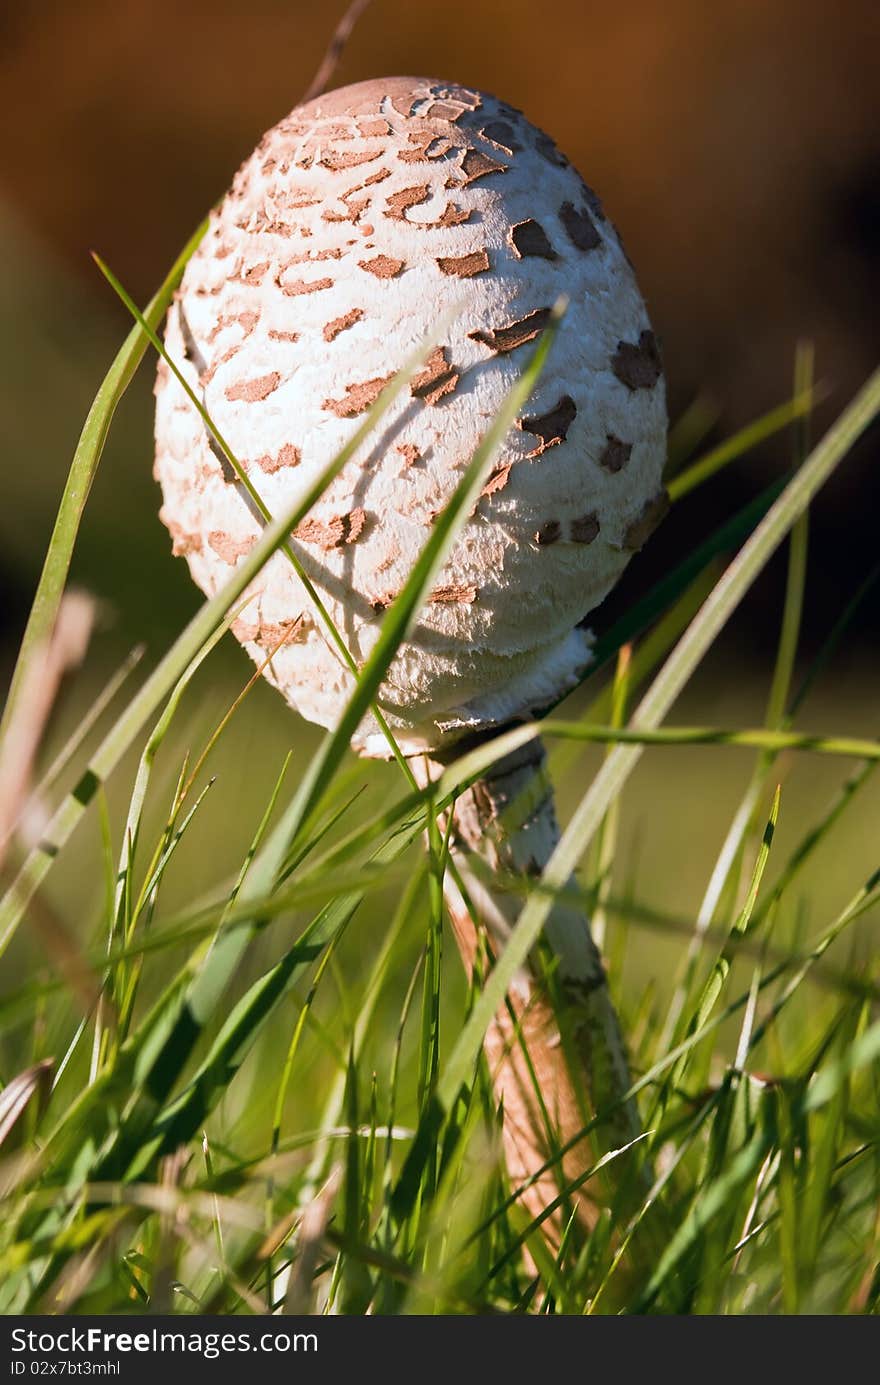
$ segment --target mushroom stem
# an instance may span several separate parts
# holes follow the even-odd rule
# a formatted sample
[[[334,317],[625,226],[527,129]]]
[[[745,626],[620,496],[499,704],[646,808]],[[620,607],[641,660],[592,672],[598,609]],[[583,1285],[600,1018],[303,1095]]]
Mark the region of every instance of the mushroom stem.
[[[560,894],[547,920],[543,950],[521,971],[485,1037],[484,1048],[503,1119],[504,1152],[512,1189],[527,1184],[518,1200],[536,1218],[607,1151],[627,1145],[641,1133],[637,1104],[626,1096],[630,1083],[626,1048],[605,972],[584,911]],[[454,812],[452,857],[457,871],[446,875],[445,894],[456,942],[469,975],[479,963],[483,938],[493,955],[503,950],[521,908],[523,884],[541,875],[560,837],[544,745],[537,739],[504,758],[457,800]],[[634,1191],[632,1159],[625,1155],[562,1199],[558,1212],[542,1221],[543,1234],[556,1246],[569,1210],[576,1208],[579,1220],[591,1227],[600,1207],[620,1197],[628,1205]],[[580,1134],[598,1114],[601,1119],[588,1134]]]

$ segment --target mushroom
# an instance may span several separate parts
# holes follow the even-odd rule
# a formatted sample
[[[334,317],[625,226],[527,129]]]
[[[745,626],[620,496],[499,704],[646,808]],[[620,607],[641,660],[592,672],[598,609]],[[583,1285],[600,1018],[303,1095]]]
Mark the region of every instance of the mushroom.
[[[561,294],[570,305],[544,375],[504,446],[422,612],[379,689],[379,705],[405,755],[422,757],[429,776],[463,738],[481,737],[554,702],[577,683],[590,661],[591,637],[582,620],[603,600],[663,512],[666,415],[660,351],[621,241],[597,198],[555,144],[514,108],[485,93],[432,79],[397,77],[347,86],[299,107],[266,134],[239,172],[187,269],[167,323],[166,347],[238,456],[269,512],[278,513],[304,492],[353,433],[382,389],[447,309],[453,324],[382,420],[379,432],[346,466],[292,537],[296,553],[358,665],[363,663],[428,534]],[[257,539],[261,525],[187,394],[161,364],[156,389],[156,472],[164,495],[162,517],[201,590],[212,595]],[[478,856],[494,871],[533,874],[545,864],[558,832],[540,743],[500,763],[459,800],[455,814],[456,856],[494,947],[501,947],[513,919],[511,896],[489,890],[470,864]],[[263,568],[234,632],[268,677],[302,715],[329,728],[337,724],[353,680],[284,553]],[[559,904],[547,929],[565,992],[583,1021],[584,1042],[608,1044],[621,1092],[627,1085],[625,1053],[599,959],[582,913]],[[486,1043],[504,1107],[507,1158],[514,1183],[547,1157],[533,1089],[505,1009]],[[510,997],[563,1141],[584,1124],[548,1002],[531,969]],[[451,880],[449,909],[462,955],[473,965],[478,928]],[[387,755],[387,739],[369,715],[353,739],[362,754]],[[538,781],[544,787],[525,822],[508,823],[510,803]],[[533,1204],[552,1195],[545,1179],[529,1192]],[[569,1157],[567,1173],[587,1159],[586,1142]],[[634,1130],[633,1108],[623,1106],[617,1124]]]

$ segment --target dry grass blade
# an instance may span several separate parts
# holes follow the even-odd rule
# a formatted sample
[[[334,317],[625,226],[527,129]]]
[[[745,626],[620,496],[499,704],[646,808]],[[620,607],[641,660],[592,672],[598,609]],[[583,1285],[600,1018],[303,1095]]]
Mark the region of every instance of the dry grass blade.
[[[5,1142],[28,1106],[35,1097],[41,1105],[47,1099],[51,1084],[51,1077],[54,1066],[54,1059],[48,1058],[20,1073],[9,1082],[0,1094],[0,1147]]]
[[[63,597],[51,637],[35,649],[22,679],[20,695],[13,708],[0,749],[0,864],[1,868],[13,833],[29,797],[35,760],[64,676],[83,661],[92,632],[95,613],[94,601],[84,593],[71,591]]]
[[[299,1252],[290,1276],[284,1302],[284,1312],[288,1315],[307,1315],[313,1308],[314,1295],[313,1280],[322,1249],[323,1241],[342,1175],[341,1165],[332,1170],[325,1184],[305,1210],[300,1225],[298,1239]]]

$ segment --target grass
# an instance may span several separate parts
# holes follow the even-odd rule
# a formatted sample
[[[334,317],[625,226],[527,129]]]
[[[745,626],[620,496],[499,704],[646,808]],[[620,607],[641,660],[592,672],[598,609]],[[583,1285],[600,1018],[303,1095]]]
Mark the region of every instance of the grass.
[[[815,734],[797,724],[846,634],[849,611],[798,688],[794,676],[806,569],[808,507],[880,408],[880,378],[874,378],[812,449],[805,424],[815,395],[809,357],[799,355],[792,399],[705,457],[676,457],[675,504],[773,431],[793,430],[792,472],[701,543],[613,629],[600,630],[591,678],[565,710],[460,757],[428,793],[405,766],[354,763],[346,751],[517,410],[531,392],[553,337],[548,331],[486,436],[386,621],[339,729],[321,738],[291,729],[294,751],[284,754],[247,708],[268,693],[253,680],[225,696],[223,635],[252,579],[382,415],[419,361],[409,361],[305,501],[286,515],[262,515],[263,537],[223,591],[203,607],[134,692],[136,657],[111,676],[44,770],[32,798],[47,808],[47,823],[28,849],[23,829],[6,859],[0,930],[3,953],[0,1119],[0,1311],[9,1312],[343,1312],[348,1313],[875,1312],[878,1304],[878,978],[859,933],[880,899],[880,870],[850,881],[827,919],[816,917],[803,881],[825,852],[835,859],[880,756],[880,742],[846,730]],[[580,895],[600,913],[615,995],[624,1019],[655,1182],[635,1209],[606,1208],[588,1237],[569,1226],[553,1252],[527,1214],[504,1176],[496,1110],[480,1044],[517,965],[534,949],[553,901],[580,866]],[[579,781],[556,855],[526,893],[510,943],[482,983],[468,987],[445,952],[442,876],[451,867],[439,815],[497,756],[541,731],[566,782]],[[720,757],[751,754],[751,776],[713,855],[698,856],[682,838],[680,868],[704,877],[703,904],[689,917],[676,892],[646,895],[619,848],[628,795],[648,752],[675,769],[676,757],[700,755],[699,791],[711,799]],[[20,696],[51,639],[86,498],[118,402],[150,344],[185,257],[131,332],[97,397],[75,456],[0,730],[0,761],[27,711]],[[786,541],[791,555],[763,721],[750,725],[665,725],[767,559]],[[830,801],[789,834],[780,757],[809,757],[839,784]],[[662,938],[673,969],[666,985],[630,975],[637,929]],[[224,798],[223,767],[249,759],[248,815]],[[599,1140],[589,1181],[620,1157]],[[597,1134],[612,1113],[607,1104],[590,1122]],[[658,1211],[669,1229],[656,1249]]]

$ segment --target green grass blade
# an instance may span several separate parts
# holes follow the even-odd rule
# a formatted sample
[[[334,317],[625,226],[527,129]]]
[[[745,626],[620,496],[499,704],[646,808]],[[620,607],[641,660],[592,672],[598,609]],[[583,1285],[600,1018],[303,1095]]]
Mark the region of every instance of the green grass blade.
[[[638,730],[655,730],[674,704],[692,674],[765,564],[844,456],[880,410],[880,370],[866,384],[779,497],[716,586],[636,710],[631,725]],[[436,1091],[435,1106],[414,1145],[413,1158],[423,1157],[430,1126],[439,1126],[474,1067],[486,1031],[497,1008],[537,940],[552,907],[552,897],[536,894],[527,902],[441,1074]],[[604,763],[572,819],[543,874],[543,883],[553,889],[563,888],[589,844],[604,815],[638,761],[642,750],[634,746],[618,746]]]
[[[664,1252],[644,1291],[636,1301],[631,1311],[638,1314],[647,1312],[682,1261],[717,1216],[738,1197],[751,1178],[757,1173],[765,1156],[773,1141],[773,1136],[766,1123],[757,1130],[749,1144],[730,1160],[724,1174],[699,1192],[692,1206]]]
[[[152,327],[145,319],[124,287],[102,259],[94,254],[96,264],[114,291],[142,329],[161,358],[166,364],[200,416],[210,437],[214,440],[237,478],[237,489],[256,518],[265,524],[271,523],[272,515],[242,464],[217,426],[204,403],[196,394]],[[301,561],[289,542],[284,542],[281,548],[297,575],[339,655],[352,674],[358,674],[356,662]],[[380,709],[375,706],[372,710],[394,756],[410,780],[414,784],[408,766]],[[446,322],[442,318],[435,328],[436,336],[441,336]],[[421,358],[430,347],[426,346],[418,352]]]
[[[552,345],[562,309],[557,309],[524,371],[512,387],[468,465],[447,507],[438,519],[403,588],[386,613],[378,640],[360,675],[358,683],[336,730],[327,738],[306,773],[282,828],[291,842],[303,830],[346,751],[351,738],[377,692],[399,646],[422,605],[482,485],[484,476],[497,450],[535,386]]]
[[[809,415],[818,399],[814,387],[809,386],[796,392],[794,397],[752,422],[668,482],[667,489],[671,500],[675,502],[712,477],[725,466],[738,459],[793,422]]]
[[[269,524],[219,592],[202,606],[100,744],[77,783],[55,813],[40,844],[29,853],[20,872],[0,902],[0,956],[5,951],[28,904],[97,792],[148,720],[167,697],[203,644],[214,634],[230,610],[272,555],[283,545],[335,477],[360,448],[405,385],[422,357],[420,351],[408,362],[369,409],[361,426],[298,502]]]
[[[55,624],[83,511],[102,455],[115,410],[132,380],[148,345],[148,337],[138,325],[130,332],[107,374],[89,411],[69,471],[41,575],[15,667],[0,725],[0,742],[7,731],[29,667],[38,650],[50,637]],[[144,313],[145,321],[153,326],[158,325],[168,306],[188,260],[208,227],[205,221],[189,240]]]

